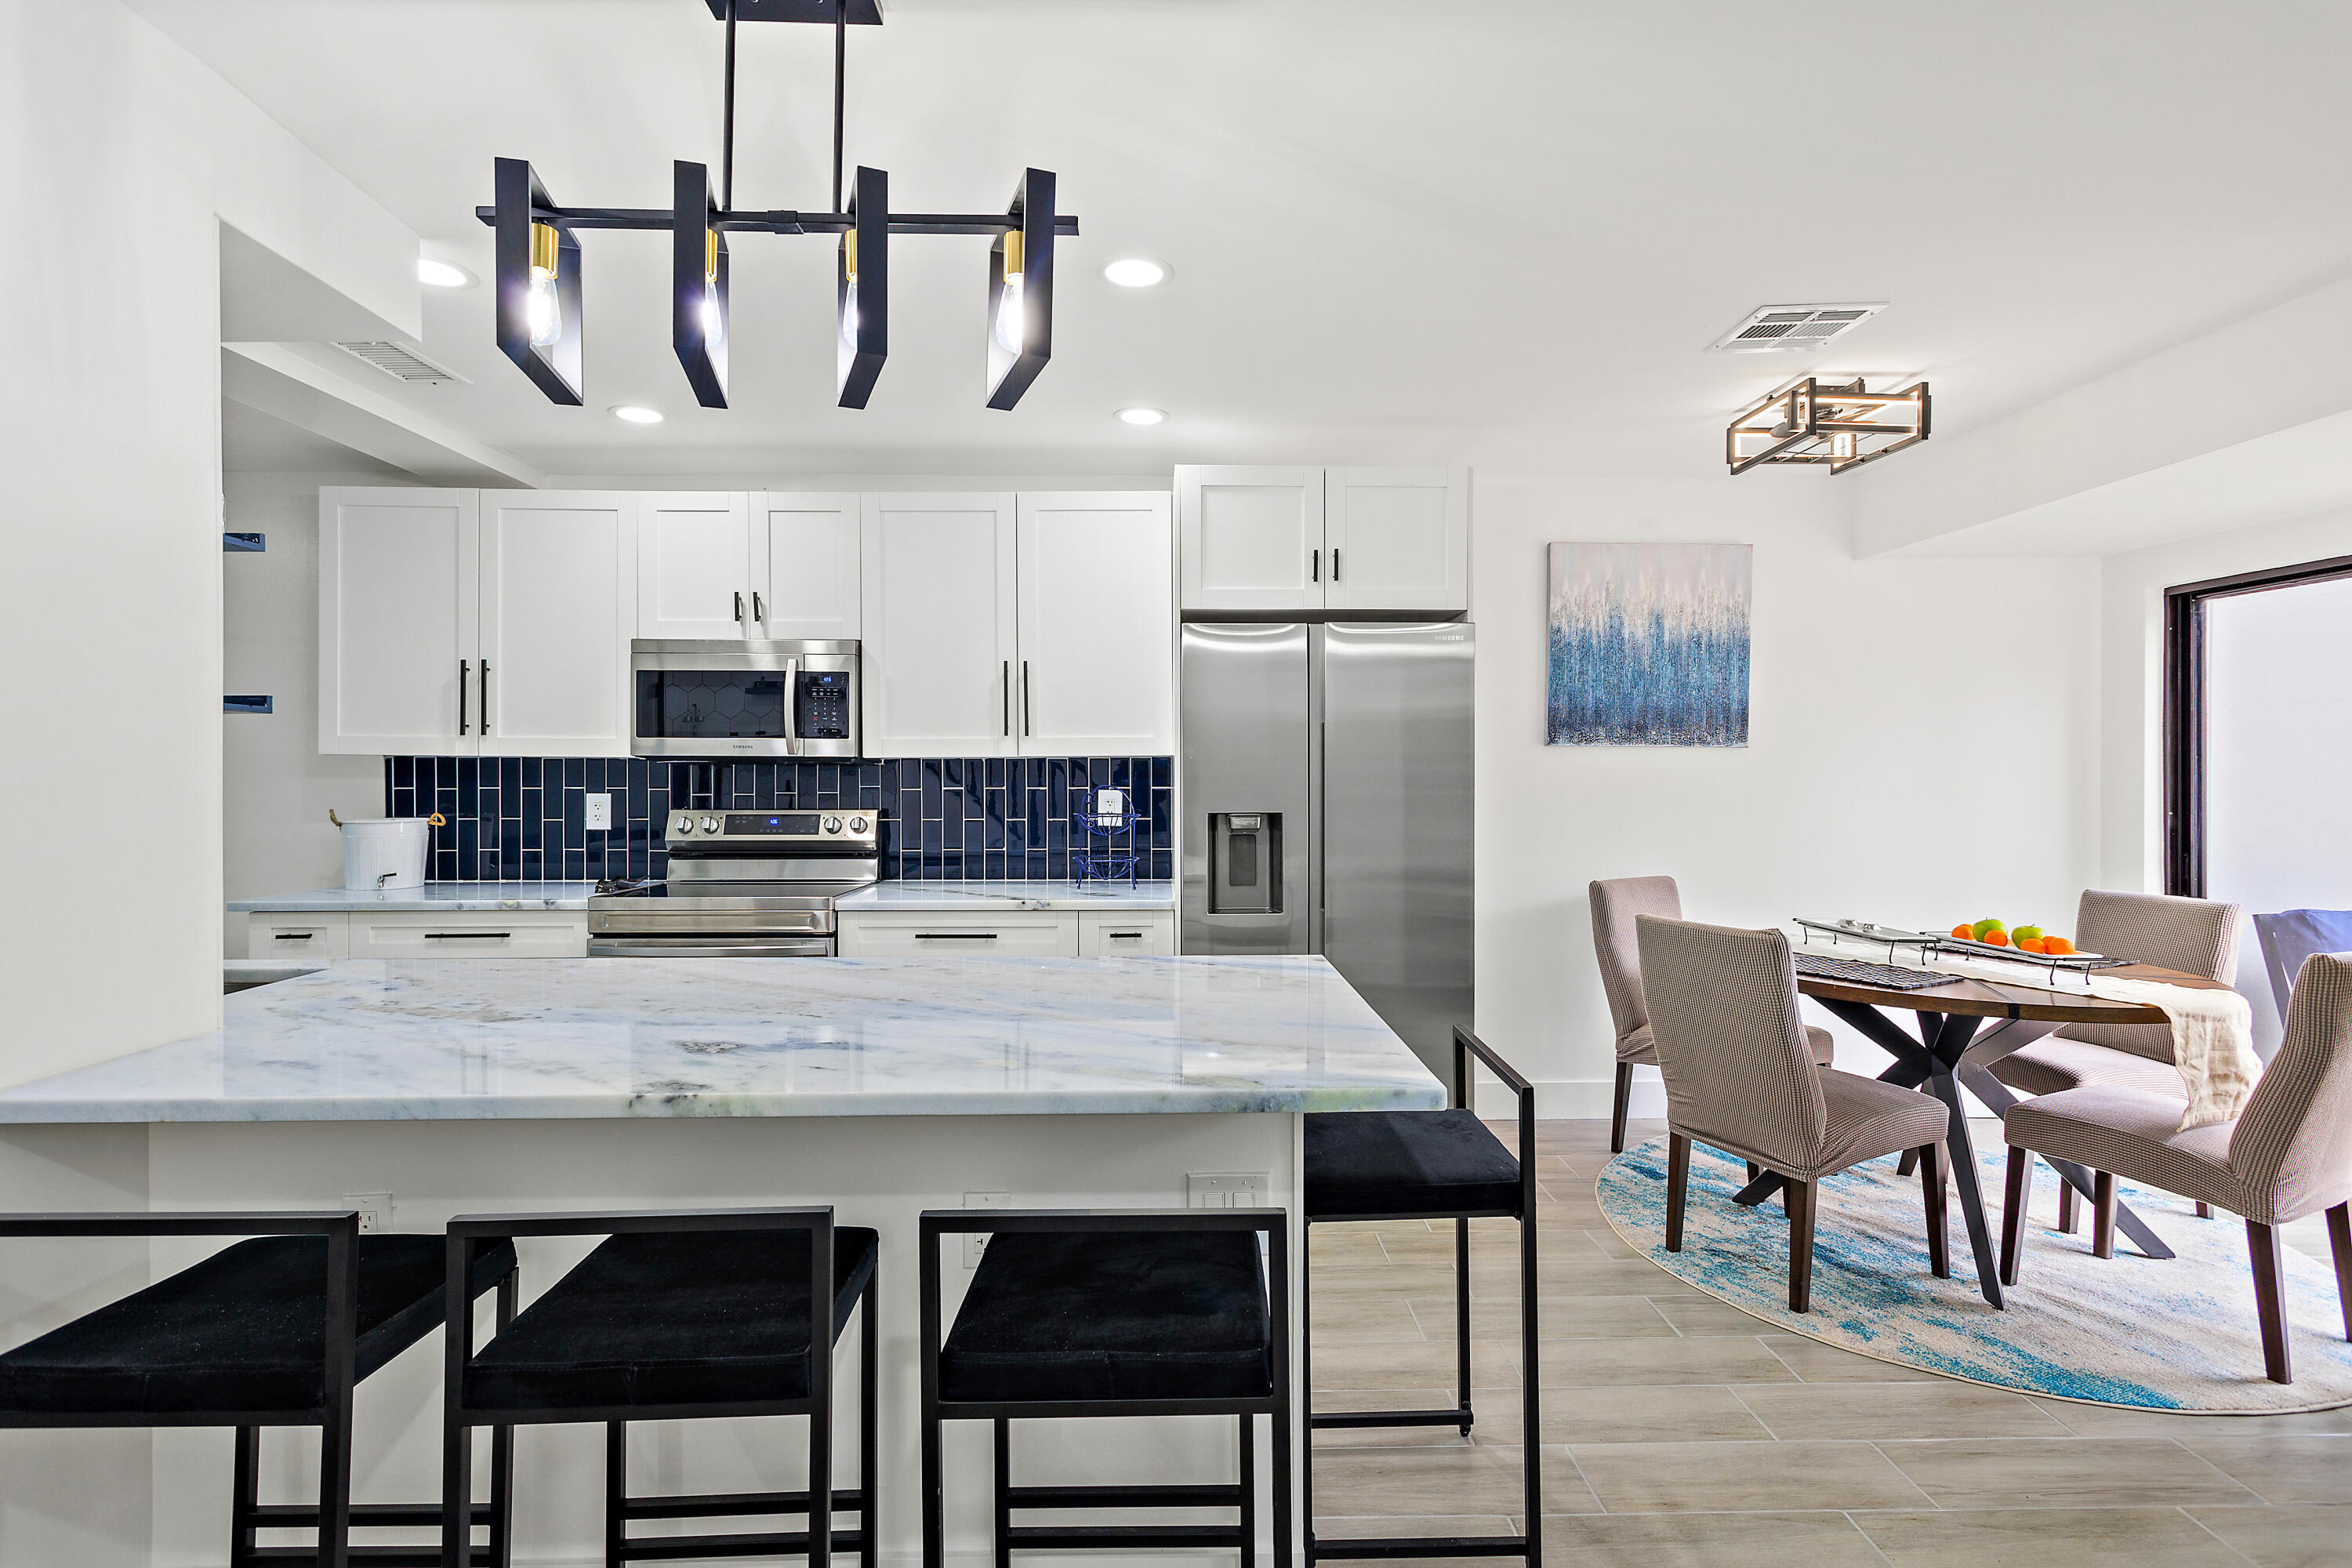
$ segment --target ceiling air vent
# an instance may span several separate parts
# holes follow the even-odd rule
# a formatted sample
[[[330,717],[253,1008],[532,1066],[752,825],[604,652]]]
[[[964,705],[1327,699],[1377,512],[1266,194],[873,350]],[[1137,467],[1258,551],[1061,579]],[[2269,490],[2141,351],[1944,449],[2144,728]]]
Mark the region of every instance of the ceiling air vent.
[[[338,342],[333,345],[404,383],[422,384],[468,384],[468,378],[422,356],[418,352],[396,342],[377,341]]]
[[[1709,352],[1751,353],[1803,351],[1818,348],[1886,308],[1886,302],[1873,303],[1770,305],[1759,307],[1708,346]]]

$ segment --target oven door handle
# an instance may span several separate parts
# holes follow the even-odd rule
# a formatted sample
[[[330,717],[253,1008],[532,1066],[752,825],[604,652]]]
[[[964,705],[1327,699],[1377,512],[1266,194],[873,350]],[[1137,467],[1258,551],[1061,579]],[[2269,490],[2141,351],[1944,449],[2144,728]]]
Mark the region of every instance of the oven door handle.
[[[834,940],[829,937],[794,939],[721,941],[682,940],[672,941],[618,938],[592,938],[587,945],[589,957],[656,958],[764,958],[825,957],[834,955]]]
[[[801,659],[795,656],[785,660],[783,710],[782,717],[782,733],[786,742],[788,755],[800,755],[803,751],[803,744],[797,730],[796,712]]]

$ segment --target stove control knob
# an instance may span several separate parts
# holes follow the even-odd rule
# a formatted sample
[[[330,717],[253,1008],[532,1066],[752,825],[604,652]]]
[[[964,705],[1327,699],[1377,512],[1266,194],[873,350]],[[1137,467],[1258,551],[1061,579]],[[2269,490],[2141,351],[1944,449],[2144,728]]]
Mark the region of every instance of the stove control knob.
[[[863,834],[867,831],[869,825],[867,819],[863,816],[854,816],[849,819],[849,830],[856,834]]]
[[[690,817],[681,816],[673,823],[671,831],[681,836],[690,835],[694,830],[694,823]]]
[[[719,830],[720,823],[716,817],[706,816],[700,819],[699,826],[701,830],[705,833],[715,833]]]
[[[824,832],[831,834],[837,834],[842,830],[843,825],[842,820],[839,816],[828,816],[824,818],[822,826]]]

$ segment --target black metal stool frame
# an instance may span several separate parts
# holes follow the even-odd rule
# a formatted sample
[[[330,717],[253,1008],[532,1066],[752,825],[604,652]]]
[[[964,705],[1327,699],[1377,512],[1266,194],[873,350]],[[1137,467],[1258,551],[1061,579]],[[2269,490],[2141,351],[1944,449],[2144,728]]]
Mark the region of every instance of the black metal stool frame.
[[[609,1568],[634,1559],[805,1554],[811,1568],[827,1568],[834,1550],[858,1552],[862,1568],[877,1568],[879,1533],[873,1509],[878,1436],[877,1428],[878,1263],[860,1299],[860,1475],[856,1488],[832,1486],[832,1362],[835,1344],[834,1217],[831,1206],[460,1215],[448,1224],[447,1243],[453,1265],[472,1240],[686,1231],[800,1230],[809,1233],[812,1255],[809,1392],[805,1398],[533,1410],[475,1410],[463,1404],[464,1372],[473,1354],[471,1319],[448,1337],[444,1409],[444,1487],[470,1475],[474,1426],[604,1424],[606,1427],[605,1557]],[[628,1498],[625,1490],[625,1433],[629,1422],[796,1415],[809,1416],[809,1483],[806,1490]],[[629,1520],[737,1517],[753,1515],[806,1515],[805,1531],[634,1538],[625,1533]],[[457,1568],[464,1533],[453,1509],[442,1514],[444,1568]],[[833,1528],[834,1510],[857,1512],[857,1530]]]
[[[341,1211],[173,1212],[0,1215],[0,1237],[326,1237],[323,1403],[315,1408],[278,1411],[206,1410],[127,1415],[0,1412],[0,1429],[230,1426],[236,1434],[232,1487],[231,1568],[264,1561],[257,1537],[259,1529],[315,1529],[319,1533],[313,1559],[320,1568],[347,1568],[353,1560],[394,1568],[431,1568],[444,1560],[436,1548],[352,1547],[348,1537],[352,1527],[438,1526],[448,1510],[444,1504],[354,1504],[351,1498],[351,1454],[358,1308],[358,1214]],[[260,1428],[307,1426],[321,1429],[319,1502],[314,1505],[261,1505],[257,1501]],[[459,1483],[469,1521],[489,1525],[491,1544],[467,1560],[504,1568],[510,1559],[510,1453],[502,1432],[494,1457],[491,1500],[486,1508],[470,1500],[470,1472]],[[470,1276],[462,1268],[447,1299],[470,1323]],[[517,1279],[510,1269],[498,1284],[500,1321],[510,1315]]]
[[[1278,1209],[1220,1210],[924,1211],[919,1218],[921,1455],[923,1568],[945,1568],[941,1429],[946,1420],[986,1419],[994,1426],[993,1537],[996,1568],[1008,1568],[1013,1549],[1112,1550],[1171,1546],[1238,1548],[1244,1566],[1255,1561],[1254,1419],[1260,1414],[1271,1416],[1272,1500],[1275,1568],[1292,1568],[1287,1215]],[[1249,1230],[1265,1233],[1273,1389],[1269,1398],[990,1402],[945,1401],[940,1397],[940,1240],[946,1234],[1173,1230]],[[1230,1414],[1240,1418],[1239,1485],[1012,1487],[1008,1424],[1015,1419],[1174,1415]],[[1237,1508],[1236,1525],[1016,1527],[1010,1521],[1015,1509],[1158,1508]]]
[[[1539,1376],[1536,1310],[1538,1192],[1535,1172],[1535,1095],[1532,1084],[1469,1030],[1457,1026],[1453,1030],[1454,1110],[1469,1109],[1473,1086],[1471,1058],[1491,1069],[1517,1097],[1520,1193],[1517,1215],[1507,1209],[1481,1209],[1402,1216],[1392,1214],[1310,1215],[1307,1224],[1373,1222],[1402,1217],[1454,1219],[1458,1407],[1454,1410],[1414,1411],[1314,1412],[1311,1363],[1311,1263],[1301,1271],[1302,1373],[1308,1445],[1303,1479],[1305,1556],[1309,1565],[1320,1560],[1523,1555],[1531,1567],[1540,1563]],[[1515,1217],[1520,1222],[1520,1279],[1525,1533],[1512,1536],[1350,1538],[1327,1543],[1315,1535],[1313,1506],[1313,1434],[1315,1430],[1454,1425],[1465,1436],[1472,1430],[1469,1220],[1481,1217]]]

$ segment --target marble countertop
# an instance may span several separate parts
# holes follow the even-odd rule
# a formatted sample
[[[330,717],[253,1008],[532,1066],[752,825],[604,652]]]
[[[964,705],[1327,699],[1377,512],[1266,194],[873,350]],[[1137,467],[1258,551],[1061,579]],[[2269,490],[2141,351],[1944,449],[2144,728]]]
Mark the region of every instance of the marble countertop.
[[[347,911],[443,912],[452,910],[586,910],[594,885],[592,881],[486,882],[446,881],[384,891],[326,889],[273,897],[230,900],[225,906],[231,912],[326,912]]]
[[[461,960],[350,963],[226,997],[222,1029],[0,1091],[0,1123],[1292,1111],[1438,1108],[1441,1084],[1323,958]]]
[[[1136,884],[1090,882],[1082,888],[1069,880],[962,881],[896,879],[879,882],[837,900],[837,910],[932,912],[963,910],[1091,910],[1114,911],[1173,910],[1176,901],[1172,881],[1142,881]]]

